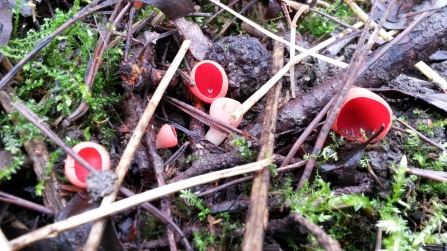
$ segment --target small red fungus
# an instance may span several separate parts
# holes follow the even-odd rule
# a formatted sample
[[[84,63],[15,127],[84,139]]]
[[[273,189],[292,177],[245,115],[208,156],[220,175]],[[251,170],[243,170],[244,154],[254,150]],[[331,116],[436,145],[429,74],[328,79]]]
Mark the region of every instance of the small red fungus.
[[[82,142],[71,148],[94,168],[97,170],[106,170],[110,169],[110,157],[107,151],[100,145],[96,143],[90,142]],[[86,179],[89,173],[89,171],[68,155],[65,161],[65,174],[68,180],[74,185],[81,188],[87,188]]]
[[[176,132],[174,127],[170,125],[166,124],[161,127],[161,128],[157,135],[156,140],[156,149],[164,148],[168,148],[176,146],[178,142]]]
[[[134,8],[137,9],[141,8],[141,7],[143,4],[143,2],[141,2],[135,1],[134,4]]]
[[[228,78],[222,66],[214,61],[208,60],[203,60],[195,65],[191,72],[190,77],[195,81],[195,86],[190,87],[192,93],[198,98],[206,103],[210,103],[217,98],[225,96],[228,90]]]
[[[381,139],[387,134],[391,127],[392,117],[392,111],[388,103],[379,96],[369,90],[362,88],[355,87],[350,90],[332,127],[333,130],[344,137],[352,141],[365,142],[365,139],[362,135],[361,129],[365,131],[374,132],[378,131],[383,123],[385,128],[386,129],[372,142],[375,142]]]

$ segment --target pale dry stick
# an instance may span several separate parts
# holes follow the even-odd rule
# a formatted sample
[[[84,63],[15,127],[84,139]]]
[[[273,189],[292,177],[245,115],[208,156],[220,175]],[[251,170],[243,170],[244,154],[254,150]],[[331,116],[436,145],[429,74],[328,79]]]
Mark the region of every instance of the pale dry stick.
[[[50,238],[55,236],[62,232],[105,217],[136,206],[145,202],[151,201],[182,190],[203,184],[213,182],[220,179],[227,178],[260,170],[265,166],[269,166],[273,159],[266,159],[264,160],[219,171],[198,176],[156,188],[134,196],[92,210],[46,226],[19,237],[10,241],[9,245],[12,250],[18,250],[23,248],[32,243],[46,238]]]
[[[441,89],[446,90],[447,88],[447,81],[443,78],[436,72],[432,69],[425,63],[421,61],[416,64],[413,66],[417,69],[431,81],[439,86]],[[344,0],[349,6],[362,21],[365,22],[368,18],[368,14],[365,13],[356,3],[349,0],[345,0]],[[383,29],[381,29],[379,33],[380,36],[386,41],[391,41],[393,38],[392,34],[396,31],[394,31],[387,32]],[[373,21],[371,23],[371,27],[374,27],[378,24]],[[351,2],[348,4],[348,1]]]
[[[251,96],[232,113],[230,117],[231,121],[235,121],[242,117],[248,110],[266,94],[271,87],[289,71],[291,67],[299,62],[303,59],[309,55],[306,53],[301,53],[293,58],[279,71],[267,82]],[[311,48],[310,51],[318,51],[324,48],[335,41],[336,41],[337,37],[333,37],[328,39],[317,45]],[[353,30],[347,28],[346,32],[341,33],[340,36],[344,36]],[[354,24],[354,27],[358,28],[362,26],[361,22]]]
[[[281,42],[285,44],[286,45],[291,46],[290,42],[282,38],[263,28],[254,22],[250,20],[239,14],[230,8],[221,3],[216,0],[210,0],[210,1],[234,15],[243,21],[252,26],[263,33],[271,38]],[[338,61],[334,59],[324,56],[315,52],[311,50],[306,49],[299,46],[295,46],[295,49],[301,52],[314,57],[342,68],[347,68],[349,65],[343,62]]]
[[[415,69],[416,68],[429,79],[429,80],[438,85],[438,87],[444,90],[447,90],[447,81],[442,77],[423,61],[421,61],[414,65]]]
[[[310,8],[306,5],[302,5],[296,13],[291,23],[290,32],[290,41],[291,45],[290,52],[290,61],[295,55],[296,33],[297,24],[296,24],[298,19],[301,15],[301,14],[309,9]],[[295,69],[294,65],[293,65],[290,70],[290,84],[291,98],[294,99],[296,98],[295,89]]]
[[[382,245],[382,238],[383,230],[380,228],[378,228],[376,238],[376,244],[375,251],[379,251],[383,249],[381,247]]]
[[[8,241],[1,229],[0,230],[0,250],[5,251],[10,251],[11,249],[9,245],[8,246]]]
[[[407,167],[406,170],[406,174],[410,174],[415,175],[426,178],[432,180],[442,182],[447,182],[447,172],[437,171],[414,168],[411,168]]]
[[[191,43],[191,40],[185,40],[182,44],[177,54],[153,95],[131,137],[122,155],[122,157],[116,168],[115,172],[119,178],[116,182],[116,188],[114,192],[107,196],[102,200],[101,207],[113,203],[126,174],[131,161],[153,114],[165,91],[181,62]],[[94,251],[98,249],[100,238],[101,240],[105,224],[105,220],[100,220],[93,224],[90,234],[84,247],[84,251]]]

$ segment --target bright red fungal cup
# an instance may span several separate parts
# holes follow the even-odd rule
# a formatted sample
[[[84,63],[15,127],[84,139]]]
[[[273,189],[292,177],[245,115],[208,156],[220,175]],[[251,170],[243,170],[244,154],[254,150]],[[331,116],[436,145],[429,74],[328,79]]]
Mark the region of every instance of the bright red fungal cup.
[[[90,142],[82,142],[71,148],[94,168],[97,170],[106,170],[110,169],[110,157],[107,151],[100,145],[96,143]],[[86,188],[87,186],[86,181],[89,171],[68,155],[65,161],[65,174],[68,180],[74,185],[81,188]]]
[[[203,101],[207,103],[212,103],[216,99],[220,97],[224,97],[228,90],[228,78],[222,66],[215,61],[207,60],[203,60],[195,65],[191,71],[190,78],[194,80],[195,86],[190,87],[191,92],[198,98]]]
[[[141,7],[143,4],[143,2],[141,2],[135,1],[134,4],[134,8],[137,9],[141,8]]]
[[[362,136],[361,129],[367,132],[377,132],[383,123],[384,127],[383,131],[373,142],[379,141],[381,139],[387,134],[391,127],[392,123],[392,110],[386,101],[374,93],[366,89],[357,87],[353,87],[349,92],[342,106],[341,110],[332,126],[332,130],[349,140],[363,143],[366,139]]]
[[[164,148],[168,148],[176,146],[178,142],[177,137],[177,135],[174,127],[168,124],[164,124],[161,128],[157,135],[156,140],[156,149]]]

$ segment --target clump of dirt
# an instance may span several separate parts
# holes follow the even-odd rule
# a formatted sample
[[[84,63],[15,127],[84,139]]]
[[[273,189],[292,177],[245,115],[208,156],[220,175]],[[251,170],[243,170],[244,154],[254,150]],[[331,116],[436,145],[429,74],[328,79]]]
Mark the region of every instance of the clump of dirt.
[[[269,78],[270,66],[269,68],[271,55],[261,44],[257,38],[238,36],[233,36],[231,37],[226,37],[219,41],[214,43],[210,51],[208,52],[207,59],[213,60],[222,65],[228,75],[229,83],[229,90],[227,96],[236,100],[243,101],[261,87]]]

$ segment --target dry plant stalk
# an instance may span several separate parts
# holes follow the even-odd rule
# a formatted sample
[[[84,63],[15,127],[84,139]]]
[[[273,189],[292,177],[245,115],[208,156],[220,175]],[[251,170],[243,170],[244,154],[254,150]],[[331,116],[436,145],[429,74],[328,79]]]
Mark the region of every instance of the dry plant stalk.
[[[11,250],[8,244],[8,241],[1,229],[0,230],[0,250],[5,251],[9,251]]]
[[[265,166],[270,165],[273,159],[269,158],[264,160],[224,170],[198,176],[185,180],[173,183],[147,191],[111,204],[71,217],[62,221],[51,224],[24,235],[10,241],[9,245],[12,250],[18,250],[23,248],[32,243],[46,238],[50,238],[55,236],[62,232],[79,226],[111,215],[129,208],[134,207],[145,202],[151,201],[188,188],[226,178],[261,170]]]
[[[296,37],[296,33],[297,23],[298,19],[301,15],[303,13],[309,9],[308,5],[301,5],[300,3],[299,7],[300,6],[293,19],[291,24],[290,31],[290,41],[291,45],[290,52],[290,61],[295,55]],[[290,77],[290,87],[291,97],[292,99],[296,98],[295,91],[295,68],[296,67],[292,66],[289,73]],[[287,5],[289,1],[287,1],[286,3]]]
[[[268,192],[270,185],[270,167],[268,166],[254,174],[253,183],[250,198],[250,205],[247,213],[247,217],[243,243],[242,244],[242,251],[260,251],[263,249],[264,233],[268,219],[268,213],[267,204]],[[260,148],[257,159],[259,161],[271,156],[272,156],[275,143],[275,138],[274,134],[276,130],[278,108],[279,98],[281,93],[282,83],[280,80],[276,84],[276,86],[270,90],[263,115],[262,131],[260,141]],[[272,72],[275,72],[282,68],[284,61],[284,45],[277,41],[274,42]]]
[[[154,93],[145,110],[128,143],[116,168],[115,173],[117,174],[118,178],[115,191],[111,194],[107,196],[102,200],[101,207],[111,204],[115,199],[126,174],[131,161],[139,144],[148,124],[166,89],[179,66],[191,43],[191,40],[184,40],[177,54],[159,85]],[[105,219],[94,223],[87,241],[86,245],[84,246],[84,250],[97,250],[99,245],[99,241],[102,237],[105,225]]]

